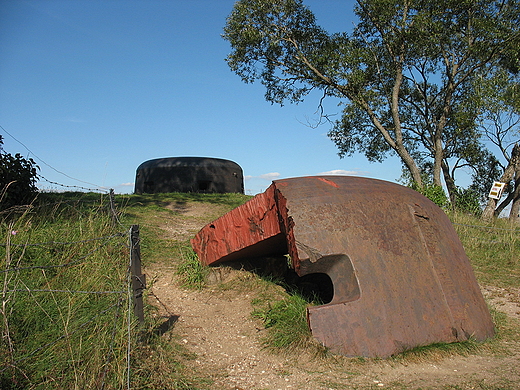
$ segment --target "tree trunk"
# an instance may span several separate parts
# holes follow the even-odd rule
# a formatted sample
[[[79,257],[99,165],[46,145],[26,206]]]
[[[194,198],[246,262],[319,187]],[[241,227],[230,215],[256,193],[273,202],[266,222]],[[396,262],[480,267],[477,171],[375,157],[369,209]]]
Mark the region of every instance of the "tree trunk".
[[[449,167],[444,160],[443,160],[441,165],[444,179],[448,193],[448,196],[452,207],[455,207],[456,203],[457,188],[455,182],[454,178],[451,176]]]
[[[505,170],[499,181],[505,183],[509,183],[513,178],[515,174],[518,170],[520,161],[520,144],[516,143],[512,151],[511,157]],[[488,221],[492,219],[496,215],[495,211],[497,200],[495,199],[489,198],[488,202],[482,214],[482,220]]]
[[[421,172],[415,161],[406,148],[404,144],[404,140],[399,109],[400,106],[399,101],[400,97],[399,96],[403,80],[403,57],[401,55],[396,63],[397,67],[396,68],[395,81],[392,90],[391,111],[394,127],[395,141],[395,145],[394,149],[400,157],[410,172],[413,180],[419,188],[423,187]]]
[[[416,164],[414,159],[409,155],[406,149],[405,149],[404,154],[402,151],[400,154],[399,150],[396,150],[396,151],[402,160],[409,171],[411,175],[413,181],[418,188],[423,188],[422,176],[420,170]]]
[[[483,211],[481,218],[485,221],[490,221],[494,216],[497,200],[492,198],[489,198],[486,206]]]
[[[493,217],[499,217],[503,210],[513,201],[514,197],[514,191],[511,191],[505,199],[501,202],[498,205],[494,211]],[[497,202],[498,204],[498,199]]]
[[[520,208],[520,170],[516,171],[515,181],[514,198],[509,217],[509,220],[514,223],[516,223],[520,222],[520,216],[519,218]]]
[[[352,97],[346,93],[344,93],[347,98],[351,99],[361,106],[368,114],[374,126],[381,134],[388,145],[395,151],[410,173],[413,181],[419,188],[423,187],[421,172],[415,161],[404,145],[403,142],[403,138],[397,111],[394,112],[395,140],[388,130],[379,120],[375,113],[371,109],[367,102],[361,97]]]
[[[435,149],[434,154],[433,179],[433,184],[437,186],[442,186],[441,175],[441,171],[443,171],[443,162],[444,164],[443,157],[444,153],[443,146],[441,138],[437,135],[434,141],[434,145]],[[446,178],[446,175],[444,171],[444,178]]]

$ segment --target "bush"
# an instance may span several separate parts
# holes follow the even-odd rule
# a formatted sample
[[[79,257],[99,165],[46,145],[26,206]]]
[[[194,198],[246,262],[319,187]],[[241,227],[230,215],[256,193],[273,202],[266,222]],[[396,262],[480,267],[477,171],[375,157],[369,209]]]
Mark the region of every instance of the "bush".
[[[0,210],[4,210],[14,206],[28,204],[33,200],[38,191],[36,185],[38,167],[32,158],[25,159],[18,153],[14,156],[2,150],[3,140],[0,135]]]
[[[471,188],[467,188],[465,189],[461,188],[457,188],[456,200],[454,207],[455,210],[463,213],[478,216],[482,215],[482,208],[479,200],[479,196],[478,192]]]
[[[412,185],[412,188],[420,193],[425,196],[432,201],[437,205],[442,208],[449,206],[450,203],[443,188],[440,186],[433,184],[428,183],[424,184],[422,188],[417,187],[417,185]]]

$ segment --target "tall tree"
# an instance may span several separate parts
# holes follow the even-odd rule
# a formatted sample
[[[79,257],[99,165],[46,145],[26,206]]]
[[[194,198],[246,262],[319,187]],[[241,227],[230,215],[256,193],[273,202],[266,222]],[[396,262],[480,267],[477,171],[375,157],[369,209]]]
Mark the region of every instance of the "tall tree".
[[[416,184],[421,188],[425,165],[430,165],[433,184],[441,186],[443,173],[450,191],[454,188],[451,163],[452,159],[465,159],[469,146],[478,145],[479,133],[476,125],[479,109],[470,104],[474,86],[473,80],[480,71],[491,72],[512,55],[519,38],[519,8],[516,0],[358,0],[354,10],[360,21],[352,32],[330,34],[318,26],[314,14],[299,0],[241,0],[236,3],[224,29],[224,38],[230,42],[232,50],[227,59],[230,68],[246,82],[260,80],[266,87],[266,99],[272,103],[299,102],[312,90],[321,90],[324,96],[340,98],[344,106],[342,118],[336,122],[329,135],[337,145],[341,156],[362,152],[370,161],[381,161],[390,153],[396,153]]]
[[[479,99],[482,110],[479,124],[485,139],[497,150],[497,166],[501,169],[494,176],[494,180],[503,182],[508,184],[506,198],[500,204],[497,199],[489,198],[482,215],[484,219],[489,219],[494,216],[498,216],[504,208],[513,202],[510,215],[511,220],[516,220],[518,216],[518,207],[520,207],[520,158],[520,77],[515,68],[511,66],[512,61],[507,61],[508,66],[502,70],[494,73],[491,77],[483,77],[477,82],[475,98]]]

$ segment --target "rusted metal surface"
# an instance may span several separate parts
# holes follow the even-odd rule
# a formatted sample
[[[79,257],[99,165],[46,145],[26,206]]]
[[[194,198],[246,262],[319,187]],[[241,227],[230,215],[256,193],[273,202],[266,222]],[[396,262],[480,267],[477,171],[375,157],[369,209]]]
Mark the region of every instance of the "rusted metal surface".
[[[273,185],[264,192],[258,195],[246,203],[240,206],[204,227],[192,240],[192,245],[202,263],[208,265],[213,265],[221,262],[235,260],[251,256],[255,257],[287,253],[285,237],[281,232]]]
[[[308,308],[308,322],[314,337],[334,352],[349,356],[386,357],[417,346],[440,342],[462,341],[471,337],[479,341],[494,335],[494,327],[466,254],[449,220],[442,210],[417,192],[396,184],[372,179],[342,176],[306,177],[274,181],[267,191],[202,229],[191,243],[203,263],[210,264],[244,257],[288,252],[296,273],[301,276],[316,273],[325,273],[332,279],[334,294],[330,303]]]

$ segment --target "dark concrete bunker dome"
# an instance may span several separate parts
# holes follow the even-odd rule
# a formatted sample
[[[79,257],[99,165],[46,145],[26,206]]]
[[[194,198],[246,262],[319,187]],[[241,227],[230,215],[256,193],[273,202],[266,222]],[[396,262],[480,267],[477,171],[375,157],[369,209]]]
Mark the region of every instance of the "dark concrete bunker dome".
[[[150,193],[183,192],[224,193],[244,193],[243,172],[241,167],[233,161],[218,158],[198,157],[169,157],[149,160],[142,163],[136,170],[135,194]]]

